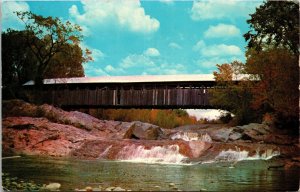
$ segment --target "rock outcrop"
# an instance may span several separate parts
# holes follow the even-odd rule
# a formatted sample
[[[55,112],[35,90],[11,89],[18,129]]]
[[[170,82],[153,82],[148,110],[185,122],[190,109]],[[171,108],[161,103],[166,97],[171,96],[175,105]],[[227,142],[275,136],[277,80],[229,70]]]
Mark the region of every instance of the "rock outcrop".
[[[203,162],[211,160],[230,159],[237,157],[266,158],[276,155],[289,160],[286,166],[292,168],[300,165],[298,155],[299,150],[298,137],[283,134],[277,131],[272,130],[269,126],[262,124],[251,124],[243,126],[230,127],[226,127],[219,125],[214,126],[199,125],[187,126],[170,130],[164,129],[152,124],[139,122],[124,122],[100,120],[89,115],[75,111],[68,112],[58,108],[48,105],[37,106],[19,100],[3,101],[2,138],[2,150],[4,155],[9,154],[22,154],[39,155],[62,156],[69,156],[86,159],[109,159],[132,160],[149,159],[155,162],[167,162],[171,163],[186,162]]]
[[[155,125],[153,125],[148,123],[144,123],[137,121],[133,121],[135,122],[132,122],[124,135],[123,139],[132,139],[151,140],[156,140],[159,138],[163,138],[163,132],[161,128]]]

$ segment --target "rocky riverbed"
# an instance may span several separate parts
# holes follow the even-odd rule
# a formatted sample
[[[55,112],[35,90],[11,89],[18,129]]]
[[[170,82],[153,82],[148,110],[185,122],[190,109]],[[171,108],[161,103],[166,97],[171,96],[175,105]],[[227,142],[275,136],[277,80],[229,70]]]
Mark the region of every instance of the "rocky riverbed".
[[[4,156],[20,154],[33,155],[60,156],[65,156],[83,159],[102,159],[132,161],[148,161],[152,163],[208,163],[214,161],[236,161],[248,159],[268,159],[276,156],[283,160],[283,164],[278,166],[288,168],[299,167],[299,138],[297,134],[293,136],[264,124],[251,124],[242,126],[230,127],[226,125],[196,125],[180,127],[173,129],[164,129],[155,125],[139,122],[124,122],[100,120],[89,115],[76,111],[67,112],[55,107],[46,104],[38,106],[19,100],[3,101],[2,138],[2,149]]]

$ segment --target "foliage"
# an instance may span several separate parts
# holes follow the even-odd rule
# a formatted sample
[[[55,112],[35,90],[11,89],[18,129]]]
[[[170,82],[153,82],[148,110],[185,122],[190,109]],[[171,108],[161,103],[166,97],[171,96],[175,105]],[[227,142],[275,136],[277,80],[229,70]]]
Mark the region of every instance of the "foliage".
[[[68,20],[65,24],[59,18],[45,17],[35,14],[31,12],[16,12],[17,16],[24,22],[25,26],[26,43],[33,55],[34,55],[37,62],[36,65],[36,70],[34,75],[36,84],[41,84],[44,77],[50,66],[60,66],[61,62],[55,62],[55,59],[62,58],[68,54],[72,55],[77,54],[80,59],[76,62],[86,61],[82,56],[82,51],[78,49],[78,44],[82,39],[81,30],[80,26],[71,24]],[[87,60],[90,59],[89,55],[86,56]],[[66,64],[68,69],[70,63]],[[86,54],[90,53],[87,49]],[[58,53],[62,53],[59,56]],[[59,71],[57,70],[51,70],[54,71]],[[82,77],[83,73],[80,74]]]
[[[250,29],[244,36],[248,44],[248,48],[254,48],[259,51],[263,49],[266,45],[271,46],[278,47],[286,49],[290,51],[295,55],[299,55],[299,1],[271,1],[269,0],[257,8],[255,13],[250,15],[251,19],[247,20],[247,23],[250,24]]]
[[[257,8],[255,13],[251,15],[251,19],[247,20],[251,29],[244,36],[248,44],[246,67],[246,71],[254,77],[259,79],[254,89],[252,89],[253,99],[251,107],[257,111],[262,116],[273,116],[270,119],[274,120],[279,125],[287,127],[291,126],[298,129],[299,119],[299,91],[298,87],[299,83],[299,67],[298,63],[299,51],[299,2],[295,1],[267,1]]]
[[[26,31],[21,31],[9,30],[6,33],[2,33],[2,71],[3,69],[2,77],[2,84],[5,90],[3,93],[4,98],[9,95],[14,98],[16,98],[15,92],[14,90],[20,85],[34,78],[33,73],[34,75],[36,67],[35,65],[36,61],[33,55],[29,49],[26,42]]]
[[[83,51],[78,44],[82,39],[81,30],[78,25],[74,25],[69,22],[63,23],[57,18],[39,16],[29,12],[17,12],[18,17],[24,22],[26,26],[25,30],[19,31],[9,29],[5,32],[2,33],[2,50],[3,76],[4,98],[21,98],[25,99],[21,90],[23,84],[30,80],[34,80],[40,83],[45,78],[84,77],[84,70],[82,64],[92,60],[90,51],[88,50]]]
[[[157,125],[164,128],[172,128],[184,125],[188,125],[195,124],[199,123],[194,116],[189,116],[187,112],[185,110],[179,109],[170,110],[148,109],[104,109],[99,112],[98,113],[94,111],[91,115],[92,115],[98,118],[103,119],[123,121],[129,121],[127,122],[135,121],[139,121],[146,122]]]
[[[216,65],[217,67],[219,72],[214,71],[213,73],[215,80],[221,83],[225,83],[225,84],[229,82],[227,81],[232,81],[233,75],[233,70],[231,64],[224,64],[220,65],[218,64]]]
[[[271,49],[261,52],[257,52],[254,50],[249,50],[247,56],[247,70],[249,74],[255,74],[256,77],[259,77],[260,81],[256,84],[255,89],[251,89],[254,96],[252,103],[252,107],[256,110],[260,110],[263,114],[268,113],[274,113],[277,118],[283,120],[284,118],[286,123],[290,121],[298,121],[299,92],[298,87],[299,80],[298,65],[298,58],[285,49],[279,48]]]
[[[244,124],[249,123],[255,120],[254,111],[250,107],[252,99],[251,88],[251,82],[246,81],[242,80],[238,82],[233,81],[234,73],[238,74],[239,69],[241,74],[244,70],[245,65],[237,61],[227,64],[217,65],[218,70],[213,73],[217,82],[217,87],[210,92],[212,96],[210,100],[211,104],[216,106],[220,106],[220,107],[229,111],[235,115],[234,120],[236,124]]]
[[[232,122],[232,115],[228,112],[226,113],[222,113],[220,117],[219,118],[219,119],[221,122],[226,124],[230,122],[231,120]]]
[[[78,45],[74,45],[66,44],[62,49],[63,51],[58,53],[53,57],[49,63],[49,66],[47,70],[46,70],[43,78],[56,78],[79,77],[83,77],[84,75],[83,63],[87,62],[85,57],[84,57],[81,49]]]

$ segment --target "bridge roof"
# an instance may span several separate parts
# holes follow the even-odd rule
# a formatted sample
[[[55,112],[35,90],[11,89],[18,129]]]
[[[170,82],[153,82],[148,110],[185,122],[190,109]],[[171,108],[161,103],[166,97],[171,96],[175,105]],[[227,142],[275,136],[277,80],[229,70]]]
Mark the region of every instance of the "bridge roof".
[[[46,79],[44,79],[44,84],[73,84],[94,83],[149,83],[170,82],[201,82],[205,81],[210,82],[214,82],[215,80],[213,75],[211,74],[199,74],[195,75],[153,75],[131,76],[110,76],[90,77],[68,78]],[[24,84],[25,85],[33,85],[35,81],[30,81]]]

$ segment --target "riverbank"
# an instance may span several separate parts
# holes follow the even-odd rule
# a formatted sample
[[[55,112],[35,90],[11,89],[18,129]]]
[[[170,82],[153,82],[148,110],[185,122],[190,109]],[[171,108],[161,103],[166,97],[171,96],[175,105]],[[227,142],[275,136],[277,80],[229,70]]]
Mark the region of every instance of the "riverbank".
[[[4,155],[16,155],[20,154],[71,157],[81,159],[94,159],[123,160],[139,162],[158,163],[171,163],[175,164],[186,163],[198,164],[219,161],[230,161],[234,162],[242,160],[253,159],[269,159],[275,156],[284,160],[283,167],[288,168],[299,167],[299,137],[291,135],[263,124],[251,124],[243,126],[229,127],[226,125],[202,125],[185,126],[172,129],[165,129],[151,124],[139,122],[126,122],[99,120],[89,115],[75,111],[68,112],[46,104],[38,106],[18,100],[11,100],[9,101],[3,101],[3,108],[2,131],[3,139],[2,149]]]

